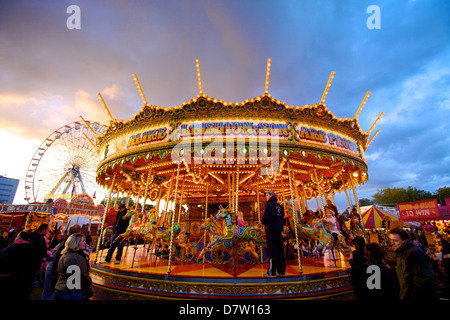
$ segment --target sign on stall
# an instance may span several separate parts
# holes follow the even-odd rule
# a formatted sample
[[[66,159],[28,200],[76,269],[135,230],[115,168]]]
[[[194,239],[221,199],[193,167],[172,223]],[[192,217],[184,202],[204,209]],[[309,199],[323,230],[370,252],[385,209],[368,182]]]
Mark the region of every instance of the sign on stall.
[[[416,221],[431,220],[440,217],[439,209],[437,199],[428,199],[430,200],[425,200],[413,202],[397,204],[400,216],[400,220],[407,221]]]

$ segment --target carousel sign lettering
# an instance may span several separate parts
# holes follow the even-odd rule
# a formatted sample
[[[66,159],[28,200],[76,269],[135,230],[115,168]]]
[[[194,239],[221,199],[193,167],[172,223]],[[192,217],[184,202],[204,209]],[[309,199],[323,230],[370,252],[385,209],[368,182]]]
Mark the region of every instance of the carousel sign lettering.
[[[233,121],[201,122],[200,121],[182,125],[172,133],[171,140],[179,142],[172,148],[171,157],[172,161],[176,162],[183,161],[189,164],[193,162],[200,165],[203,161],[208,164],[235,164],[234,152],[237,151],[237,164],[243,164],[248,160],[250,164],[255,164],[259,161],[262,164],[269,164],[270,168],[261,168],[261,174],[266,175],[278,171],[279,165],[279,140],[285,138],[289,137],[290,131],[287,124],[262,122]],[[249,140],[248,144],[244,143],[247,138],[254,138]],[[193,157],[193,149],[197,153]],[[206,147],[205,142],[210,142]]]
[[[158,128],[145,130],[141,132],[133,134],[127,137],[114,140],[107,144],[101,152],[103,159],[105,159],[109,156],[126,149],[135,147],[140,145],[147,144],[155,143],[163,141],[167,138],[167,133],[170,129],[170,127],[162,127]]]
[[[238,136],[245,137],[249,137],[267,139],[274,139],[273,138],[285,140],[291,138],[291,130],[290,125],[285,123],[265,122],[243,121],[224,121],[202,122],[197,122],[181,125],[176,137],[172,140],[178,140],[183,138],[191,139],[189,138],[197,139],[200,137],[219,139],[233,139]],[[332,132],[314,128],[315,127],[301,126],[295,126],[296,138],[300,140],[304,140],[345,149],[358,154],[358,148],[357,144],[339,135]]]
[[[127,147],[129,147],[146,143],[151,143],[155,142],[162,141],[167,137],[167,128],[165,127],[161,127],[163,128],[159,128],[151,130],[147,130],[145,131],[131,136],[128,141]]]
[[[299,126],[296,128],[298,133],[297,136],[300,140],[306,140],[340,148],[346,149],[353,152],[358,153],[358,149],[357,144],[336,134],[332,132],[328,132],[324,130],[319,130],[315,128],[311,127],[303,126]]]
[[[207,136],[215,135],[219,133],[223,135],[233,137],[241,135],[246,136],[259,136],[260,130],[266,130],[269,136],[276,135],[282,138],[288,138],[290,131],[287,124],[278,123],[260,122],[245,121],[241,122],[237,121],[225,121],[223,122],[197,122],[190,124],[184,124],[181,126],[181,130],[187,130],[188,135],[194,136],[198,135]],[[218,129],[216,130],[208,130],[210,129]]]

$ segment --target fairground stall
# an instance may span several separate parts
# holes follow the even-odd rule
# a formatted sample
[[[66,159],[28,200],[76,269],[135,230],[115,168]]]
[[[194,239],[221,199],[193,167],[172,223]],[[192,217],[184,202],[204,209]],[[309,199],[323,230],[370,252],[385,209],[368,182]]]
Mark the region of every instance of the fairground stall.
[[[297,107],[276,99],[268,93],[270,58],[267,65],[265,92],[259,96],[235,104],[211,97],[203,93],[199,65],[197,60],[199,95],[177,107],[170,108],[152,105],[147,101],[137,78],[133,75],[144,102],[143,108],[129,120],[115,119],[99,93],[101,101],[110,117],[110,123],[103,134],[96,135],[94,141],[100,160],[97,170],[97,183],[109,190],[108,203],[112,192],[132,197],[144,203],[149,201],[155,204],[156,208],[148,212],[129,210],[130,225],[123,237],[124,241],[141,239],[141,245],[130,246],[120,264],[98,264],[107,252],[99,249],[92,259],[91,275],[94,283],[95,297],[106,299],[191,298],[195,299],[246,298],[343,298],[351,296],[352,288],[349,282],[349,265],[341,249],[348,254],[349,248],[340,241],[335,243],[325,236],[323,224],[317,221],[312,225],[301,225],[299,222],[307,208],[307,201],[315,198],[323,211],[326,197],[332,199],[335,193],[345,192],[347,199],[353,195],[358,205],[355,188],[368,180],[368,169],[363,154],[377,133],[368,138],[382,113],[366,133],[358,125],[358,116],[370,93],[366,94],[354,117],[342,119],[335,117],[325,105],[325,99],[335,73],[330,76],[321,100],[316,104]],[[289,227],[285,228],[286,244],[294,253],[288,262],[285,278],[267,279],[262,275],[267,271],[264,228],[259,224],[265,203],[264,191],[276,191],[279,201],[284,203]],[[333,264],[327,264],[323,258],[303,257],[299,249],[303,239],[314,239],[326,249],[333,250]],[[287,205],[295,201],[300,204],[298,212]],[[238,216],[242,224],[236,225]]]
[[[448,203],[450,203],[450,198],[445,198],[447,206],[439,206],[437,200],[438,199],[433,199],[397,204],[400,215],[400,219],[403,221],[413,221],[420,222],[423,231],[425,235],[427,244],[431,254],[434,255],[441,252],[442,246],[440,237],[446,240],[450,240],[449,235],[447,232],[448,228],[447,220],[450,220],[450,215]]]
[[[91,232],[94,243],[96,244],[98,231],[104,212],[104,206],[100,204],[96,206],[91,197],[86,194],[79,194],[69,201],[62,199],[58,199],[50,203],[42,203],[19,205],[0,205],[0,230],[4,232],[8,232],[13,229],[18,232],[23,230],[32,232],[36,231],[41,224],[45,223],[49,225],[51,230],[54,230],[59,223],[61,228],[64,232],[70,227],[70,220],[75,218],[85,218],[87,222],[82,233]],[[80,220],[80,225],[84,224]],[[76,219],[73,224],[78,222]]]
[[[90,231],[93,243],[92,246],[96,248],[98,237],[98,233],[105,209],[102,204],[95,204],[92,198],[88,195],[83,193],[74,197],[69,201],[62,199],[58,199],[54,201],[53,206],[54,208],[51,223],[51,228],[54,229],[55,225],[60,221],[63,230],[67,230],[70,226],[70,220],[73,220],[72,224],[80,224],[83,228],[82,233],[85,234]],[[86,221],[86,223],[77,220],[80,218],[85,218],[81,221]]]
[[[365,229],[367,237],[369,242],[373,242],[378,243],[384,247],[390,246],[388,235],[389,230],[398,227],[403,227],[404,223],[394,214],[384,210],[376,205],[373,205],[369,207],[364,207],[362,211],[362,223]]]
[[[53,206],[50,204],[27,204],[25,205],[0,205],[0,230],[3,232],[8,232],[13,229],[16,231],[26,230],[27,231],[34,231],[43,223],[49,223],[53,210]]]

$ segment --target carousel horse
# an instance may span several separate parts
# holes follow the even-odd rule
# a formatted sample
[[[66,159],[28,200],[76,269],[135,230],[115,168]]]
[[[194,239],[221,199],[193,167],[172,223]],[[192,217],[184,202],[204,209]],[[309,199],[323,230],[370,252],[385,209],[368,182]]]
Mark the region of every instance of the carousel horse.
[[[227,238],[223,228],[217,221],[213,216],[212,216],[204,220],[203,224],[201,225],[201,229],[205,229],[209,233],[210,237],[210,242],[207,244],[205,244],[202,250],[197,257],[197,261],[202,260],[207,252],[212,252],[217,250],[221,250],[229,252],[233,250],[235,245],[236,253],[242,256],[247,252],[255,259],[252,261],[258,261],[259,257],[257,253],[255,244],[253,240],[245,240],[237,241],[236,238]],[[216,261],[212,263],[220,263],[220,261]]]
[[[350,217],[350,230],[353,236],[353,238],[357,236],[364,236],[364,229],[357,216],[351,214]]]
[[[132,231],[137,229],[137,228],[142,222],[143,217],[143,213],[136,211],[138,210],[132,209],[130,210],[128,210],[125,216],[126,218],[130,218],[129,224],[126,231],[125,230],[125,234],[131,233]]]
[[[102,242],[103,246],[105,246],[110,243],[111,240],[113,235],[113,227],[111,226],[107,226],[109,227],[104,228],[102,235]]]
[[[178,245],[181,247],[180,252],[180,260],[184,262],[187,261],[191,261],[194,259],[196,251],[197,243],[190,243],[190,235],[187,231],[182,234],[178,235],[177,239],[178,241]]]
[[[224,232],[223,237],[216,240],[219,241],[222,239],[230,239],[236,237],[237,241],[252,241],[257,244],[265,244],[265,241],[262,229],[260,224],[250,227],[243,227],[239,226],[232,222],[231,213],[222,207],[220,207],[219,212],[213,217],[217,221],[223,219],[223,227]]]
[[[209,234],[210,239],[209,243],[206,243],[206,233],[205,236],[205,243],[201,252],[199,252],[197,259],[197,261],[201,260],[207,252],[212,251],[209,246],[214,242],[220,237],[223,237],[223,228],[212,216],[210,217],[205,219],[201,225],[201,229],[205,229]]]
[[[332,250],[336,250],[341,251],[345,256],[345,249],[351,251],[350,247],[346,244],[345,239],[340,233],[336,242],[333,236],[327,229],[323,220],[319,219],[313,221],[315,226],[305,226],[295,222],[292,218],[293,212],[291,208],[291,210],[287,210],[286,215],[289,225],[292,230],[296,230],[293,228],[296,226],[298,236],[301,238],[311,240],[317,240],[318,244],[314,251],[314,256],[318,256],[319,251],[321,248],[324,253],[327,249]]]
[[[316,257],[320,256],[319,250],[323,248],[325,244],[324,242],[320,242],[319,234],[319,230],[320,226],[319,225],[320,221],[313,220],[312,223],[313,226],[307,225],[303,225],[299,223],[296,224],[297,228],[297,234],[300,240],[306,240],[319,241],[318,245],[314,247],[313,256]],[[292,214],[288,210],[285,216],[287,219],[289,225],[288,229],[293,231],[288,233],[295,235],[294,226],[295,222],[292,219]]]
[[[171,231],[171,227],[165,228],[159,228],[156,221],[153,221],[150,223],[151,227],[151,231],[145,239],[151,241],[151,247],[156,251],[159,244],[162,249],[170,245]],[[174,230],[173,238],[176,239],[181,230],[180,223],[174,223],[173,232]]]
[[[130,209],[132,210],[128,210],[125,216],[126,218],[130,218],[129,224],[125,232],[121,234],[116,238],[118,239],[122,239],[123,242],[132,238],[136,238],[138,237],[137,233],[139,225],[140,227],[143,223],[143,221],[144,213],[138,211],[134,209]]]

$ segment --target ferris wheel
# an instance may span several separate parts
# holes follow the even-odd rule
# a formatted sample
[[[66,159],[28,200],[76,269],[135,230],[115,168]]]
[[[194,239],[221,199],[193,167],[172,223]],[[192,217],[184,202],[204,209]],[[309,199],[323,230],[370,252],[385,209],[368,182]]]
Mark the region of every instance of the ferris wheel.
[[[74,122],[61,127],[48,136],[41,144],[31,159],[27,172],[25,182],[25,199],[28,203],[39,202],[44,202],[50,199],[54,200],[60,198],[68,200],[81,193],[87,194],[94,199],[102,200],[108,192],[96,183],[96,169],[99,159],[94,146],[95,136],[92,131],[99,135],[105,131],[105,127],[99,123],[87,121],[89,128],[84,123],[78,122]]]

